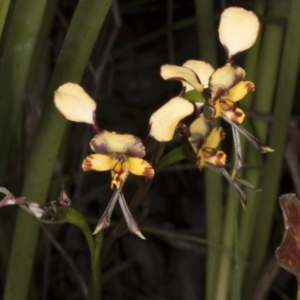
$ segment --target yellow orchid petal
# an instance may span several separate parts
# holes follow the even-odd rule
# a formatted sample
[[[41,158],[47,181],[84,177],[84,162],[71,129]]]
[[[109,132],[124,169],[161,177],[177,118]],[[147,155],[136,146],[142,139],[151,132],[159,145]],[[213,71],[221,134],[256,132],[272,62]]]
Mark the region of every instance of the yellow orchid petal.
[[[249,93],[254,91],[255,89],[255,84],[250,81],[242,81],[238,83],[230,89],[228,94],[222,97],[224,98],[221,99],[226,99],[236,102],[242,99]]]
[[[228,63],[222,67],[217,69],[211,76],[209,80],[209,87],[211,94],[211,101],[213,102],[218,99],[232,87],[236,84],[244,79],[245,75],[245,71],[241,68],[238,66],[234,66]]]
[[[205,152],[205,161],[214,165],[218,167],[224,167],[226,162],[226,154],[222,151],[214,151],[212,152]]]
[[[234,55],[251,47],[255,42],[258,34],[259,28],[259,21],[256,15],[252,11],[248,11],[242,8],[238,7],[229,7],[223,11],[220,21],[219,28],[219,38],[224,48],[227,53],[228,60],[231,60]]]
[[[214,127],[211,132],[207,138],[203,145],[203,148],[207,148],[216,149],[220,142],[221,141],[225,139],[225,133],[222,127]]]
[[[206,88],[208,87],[209,79],[213,72],[214,72],[214,68],[208,63],[203,61],[193,60],[187,60],[183,65],[183,66],[193,70],[197,75],[200,80],[201,84]],[[190,91],[190,90],[194,89],[192,86],[186,83],[183,83],[183,86],[186,86],[186,92]]]
[[[90,124],[94,124],[94,115],[96,108],[96,102],[86,93],[82,87],[77,84],[73,83],[67,83],[62,85],[55,91],[54,96],[54,102],[56,107],[67,120],[78,122],[82,122]]]
[[[202,148],[200,148],[197,153],[197,158],[196,158],[197,160],[196,161],[197,165],[200,170],[201,172],[205,164],[205,161],[206,159],[204,154]]]
[[[123,154],[127,156],[138,157],[143,157],[145,154],[145,148],[140,138],[129,134],[119,134],[115,132],[110,132],[103,130],[95,136],[91,141],[90,145],[93,151],[97,153],[110,155],[115,153],[119,154]]]
[[[201,148],[206,138],[210,132],[211,130],[211,126],[209,122],[205,120],[204,116],[202,113],[198,118],[193,121],[189,128],[191,134],[189,138],[188,136],[188,141],[189,141],[195,153],[197,152],[199,148]]]
[[[222,111],[221,104],[220,106],[220,101],[218,100],[216,100],[213,104],[214,111],[212,115],[212,118],[216,118],[219,117]]]
[[[147,161],[140,158],[133,158],[129,157],[128,160],[128,167],[130,173],[140,176],[145,176],[149,178],[153,178],[154,174],[154,171],[151,165]]]
[[[127,177],[128,173],[128,164],[126,160],[114,160],[114,165],[112,168],[111,175],[112,173],[111,189],[120,189],[124,183]]]
[[[106,171],[111,169],[113,165],[113,161],[112,158],[106,155],[96,154],[91,154],[85,158],[82,164],[82,167],[84,171],[89,171],[93,170],[98,171]]]
[[[222,109],[222,114],[223,114],[229,119],[235,123],[237,124],[241,124],[243,121],[245,117],[245,116],[244,112],[240,109],[228,104],[229,103],[233,103],[233,102],[226,100],[222,101],[220,101]]]
[[[199,79],[194,71],[188,68],[180,66],[166,64],[161,67],[160,73],[162,78],[166,80],[172,79],[174,80],[178,80],[182,82],[186,82],[196,90],[199,92],[203,92],[203,85],[201,84]]]
[[[150,135],[155,139],[160,142],[169,141],[173,138],[175,130],[178,124],[181,120],[189,115],[194,111],[194,107],[192,103],[185,99],[180,97],[175,97],[170,100],[160,108],[151,115],[150,122]]]

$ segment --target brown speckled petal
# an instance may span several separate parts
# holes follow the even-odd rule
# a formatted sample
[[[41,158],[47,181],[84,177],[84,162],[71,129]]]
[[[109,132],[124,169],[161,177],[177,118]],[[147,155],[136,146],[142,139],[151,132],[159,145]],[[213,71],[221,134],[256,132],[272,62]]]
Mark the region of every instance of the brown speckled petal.
[[[141,176],[145,176],[151,179],[154,175],[154,171],[151,165],[145,160],[138,158],[128,158],[129,172],[133,173],[133,174]]]

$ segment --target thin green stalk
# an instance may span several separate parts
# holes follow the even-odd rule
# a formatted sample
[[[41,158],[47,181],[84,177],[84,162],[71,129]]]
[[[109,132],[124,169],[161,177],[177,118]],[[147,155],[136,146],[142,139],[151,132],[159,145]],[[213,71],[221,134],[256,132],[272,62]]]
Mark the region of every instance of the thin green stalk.
[[[232,268],[232,258],[226,252],[222,252],[220,256],[220,261],[218,271],[219,271],[216,278],[215,291],[215,296],[213,299],[217,300],[221,300],[228,299],[228,294],[230,290],[231,284],[232,274],[231,276]],[[233,250],[234,232],[234,220],[235,216],[234,205],[234,193],[232,188],[230,188],[228,193],[225,220],[222,245],[232,251]]]
[[[258,63],[256,89],[254,96],[254,104],[251,108],[255,111],[269,113],[272,108],[280,59],[284,28],[278,25],[266,24],[263,35],[260,55]],[[259,198],[260,194],[251,192],[248,193],[248,202],[247,209],[242,212],[241,221],[241,247],[242,255],[249,259],[253,243],[256,243],[254,233],[256,229],[255,221],[259,213],[260,202]],[[267,142],[268,130],[269,125],[265,121],[255,120],[252,125],[260,140],[265,143]],[[263,171],[254,169],[245,171],[245,179],[252,183],[256,186],[260,186]],[[259,163],[263,164],[263,157],[254,153],[252,148],[248,147],[246,158],[247,163]],[[270,15],[276,14],[276,8],[271,8]],[[242,281],[244,278],[246,269],[242,270],[242,271]],[[260,187],[264,190],[264,185]],[[270,156],[274,154],[266,154]],[[272,3],[274,7],[276,4]]]
[[[101,281],[102,283],[101,274],[101,261],[100,263],[102,253],[103,237],[103,231],[102,229],[95,237],[95,252],[92,258],[92,276],[88,294],[88,300],[100,300],[101,298],[101,288],[102,290]]]
[[[252,80],[255,84],[256,78],[259,54],[261,42],[261,34],[262,30],[260,30],[257,40],[253,47],[247,51],[245,65],[244,67],[246,71],[247,80]],[[226,280],[226,276],[232,277],[231,273],[234,271],[230,267],[230,259],[227,255],[222,255],[222,259],[219,265],[229,265],[227,273],[224,271],[224,276],[220,276],[219,279],[220,280],[219,285],[222,281]],[[250,146],[246,139],[241,139],[241,145],[242,153],[244,154],[247,147],[251,148],[250,149],[249,153],[255,155],[255,161],[260,158],[261,155],[254,150],[251,144]],[[241,109],[249,109],[252,105],[253,100],[255,93],[251,93],[240,103]],[[264,0],[258,0],[255,4],[253,9],[255,13],[262,16],[265,8]],[[241,211],[241,217],[249,210],[249,206],[251,205],[251,199],[256,196],[256,192],[248,189],[247,194],[248,203],[246,209]],[[247,238],[241,231],[240,236],[240,248],[242,258],[243,256],[243,250],[244,248],[243,243],[245,238],[247,242]],[[246,267],[247,264],[242,264],[240,268],[240,283],[242,288],[243,271]],[[252,132],[249,119],[247,117],[244,121],[243,126]],[[236,286],[231,284],[227,281],[232,289],[229,297],[234,297]],[[248,178],[241,174],[245,174],[243,168],[240,172],[241,177],[245,178],[250,182],[252,182],[250,178]],[[230,234],[229,232],[224,232],[224,236],[228,236],[228,240],[230,240]],[[231,199],[231,192],[229,192],[227,199]],[[233,209],[231,207],[227,206],[225,211]],[[231,215],[226,212],[226,216],[229,216],[231,219]],[[247,155],[244,161],[248,162]],[[225,223],[230,222],[226,218]],[[225,295],[223,299],[226,299],[227,295]],[[232,244],[229,248],[233,248]],[[230,227],[228,227],[228,230],[231,230]],[[234,232],[230,233],[234,235]],[[241,218],[241,222],[243,219]],[[238,266],[236,263],[236,267]]]
[[[59,57],[50,83],[48,88],[47,101],[44,106],[43,112],[28,164],[22,195],[26,195],[30,199],[42,204],[46,199],[55,161],[66,126],[66,122],[58,113],[55,109],[53,103],[53,91],[61,84],[68,81],[79,82],[82,76],[93,47],[109,8],[111,4],[111,0],[88,0],[90,1],[81,0],[78,4],[70,25]],[[5,290],[4,300],[24,300],[26,299],[36,245],[39,226],[37,221],[20,210],[17,219],[9,268]]]
[[[272,125],[270,141],[269,145],[277,151],[267,156],[265,172],[263,179],[263,191],[261,192],[259,214],[256,222],[255,243],[252,243],[251,256],[251,263],[252,267],[249,271],[248,281],[252,283],[247,288],[249,295],[253,289],[254,282],[256,282],[263,267],[268,247],[269,237],[270,237],[275,208],[277,203],[277,196],[286,142],[287,132],[289,119],[293,102],[297,78],[299,69],[300,55],[300,36],[298,30],[300,24],[300,20],[298,13],[300,10],[300,0],[292,0],[286,33],[277,89],[275,95],[274,121]]]
[[[1,40],[3,30],[7,15],[11,1],[12,0],[0,0],[0,38]]]
[[[38,33],[43,19],[43,15],[47,6],[47,0],[34,0],[30,1],[16,1],[10,20],[9,28],[7,33],[5,46],[3,54],[0,75],[0,97],[1,101],[0,122],[0,139],[1,149],[0,172],[0,182],[4,184],[6,169],[9,159],[9,152],[16,129],[17,123],[20,118],[20,110],[23,98],[25,88],[29,72],[30,63],[37,40]],[[11,1],[0,1],[0,34],[2,37],[2,32],[8,9]],[[3,268],[6,272],[7,266],[7,259],[5,259]],[[2,242],[2,246],[7,248],[7,243]]]
[[[3,282],[5,279],[5,275],[7,268],[7,262],[9,257],[9,253],[8,240],[5,228],[5,223],[3,217],[3,215],[0,215],[0,239],[1,243],[0,252],[0,267],[1,271],[0,276],[0,282]]]
[[[222,200],[222,180],[221,175],[207,168],[206,167],[204,174],[205,180],[206,230],[206,235],[208,240],[220,244],[221,240],[223,221]],[[199,59],[206,61],[216,67],[217,67],[217,50],[216,39],[217,31],[214,20],[214,11],[213,2],[209,0],[204,1],[202,0],[195,0],[196,12],[196,20],[198,37],[197,37],[199,48]],[[207,253],[206,268],[206,286],[205,290],[206,294],[206,299],[212,299],[215,292],[215,279],[217,275],[220,252],[216,249],[210,246]]]
[[[241,256],[240,249],[239,227],[239,209],[238,205],[239,203],[236,198],[238,197],[234,197],[233,201],[234,211],[234,233],[235,257],[234,261],[235,265],[235,279],[234,283],[235,291],[235,295],[234,299],[239,300],[241,300],[241,274],[240,269],[241,266],[240,261],[241,263],[240,256]]]

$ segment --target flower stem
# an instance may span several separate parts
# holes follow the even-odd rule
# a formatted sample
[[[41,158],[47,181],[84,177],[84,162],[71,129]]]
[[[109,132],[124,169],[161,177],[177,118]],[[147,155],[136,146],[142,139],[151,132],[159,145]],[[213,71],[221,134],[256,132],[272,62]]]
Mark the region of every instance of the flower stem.
[[[103,231],[101,231],[95,235],[95,249],[93,257],[91,259],[91,263],[92,277],[90,283],[88,294],[88,300],[100,300],[101,298],[101,288],[102,290],[101,283],[102,279],[100,258],[101,258],[102,249],[103,241]]]

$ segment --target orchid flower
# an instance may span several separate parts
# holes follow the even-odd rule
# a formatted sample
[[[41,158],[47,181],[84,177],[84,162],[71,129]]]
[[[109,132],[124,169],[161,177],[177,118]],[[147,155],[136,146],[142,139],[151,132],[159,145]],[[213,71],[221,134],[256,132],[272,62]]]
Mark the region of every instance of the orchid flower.
[[[112,179],[111,184],[111,189],[115,190],[115,192],[105,211],[100,219],[94,232],[94,234],[109,226],[111,214],[118,198],[122,210],[128,225],[129,230],[140,237],[144,238],[137,225],[130,213],[123,195],[121,191],[129,172],[135,175],[142,176],[152,179],[154,175],[154,171],[151,165],[147,161],[142,159],[145,154],[145,150],[144,146],[139,138],[135,136],[127,134],[119,134],[115,132],[110,132],[103,130],[92,139],[90,144],[91,148],[95,153],[90,155],[85,158],[82,164],[83,171],[106,171],[111,170]]]
[[[122,188],[129,173],[153,179],[154,171],[151,165],[147,161],[142,159],[145,155],[145,148],[141,141],[138,137],[128,134],[121,134],[104,130],[100,130],[95,119],[96,103],[79,85],[72,83],[66,83],[58,88],[55,93],[54,102],[58,110],[69,120],[77,122],[84,122],[90,124],[97,133],[90,143],[91,148],[95,153],[88,156],[83,160],[82,167],[84,171],[106,171],[110,170],[112,175],[111,187],[114,191],[113,195],[96,228],[94,234],[109,226],[112,212],[115,205],[118,200],[130,231],[135,234],[144,239],[144,238],[130,212],[122,192]]]
[[[214,111],[212,115],[213,118],[219,117],[221,114],[225,116],[233,122],[240,125],[243,122],[245,115],[241,109],[235,107],[235,102],[239,101],[244,98],[247,94],[254,91],[255,87],[251,81],[243,81],[246,72],[240,67],[233,64],[233,59],[234,55],[251,47],[254,43],[258,35],[259,25],[258,19],[254,13],[238,7],[231,7],[223,11],[219,27],[219,38],[225,50],[227,58],[227,63],[222,67],[215,70],[210,64],[202,61],[190,60],[184,63],[182,67],[171,65],[163,65],[161,68],[161,76],[166,80],[172,79],[181,81],[187,92],[194,89],[199,92],[203,92],[206,96],[206,104],[213,108]]]
[[[188,140],[194,151],[196,155],[197,165],[201,171],[206,163],[209,163],[215,166],[220,168],[225,166],[226,158],[226,154],[222,151],[217,151],[216,149],[219,144],[225,137],[225,133],[221,127],[212,128],[210,122],[206,120],[202,113],[189,127],[190,131],[190,136]]]
[[[144,146],[139,138],[128,134],[119,134],[115,132],[110,132],[103,130],[92,139],[90,144],[91,148],[97,154],[92,154],[85,158],[82,165],[84,171],[89,171],[93,170],[98,171],[104,171],[111,170],[112,175],[111,188],[114,189],[120,189],[122,186],[129,172],[136,175],[145,176],[152,179],[154,175],[154,171],[151,165],[145,160],[141,159],[145,154],[145,150]]]

